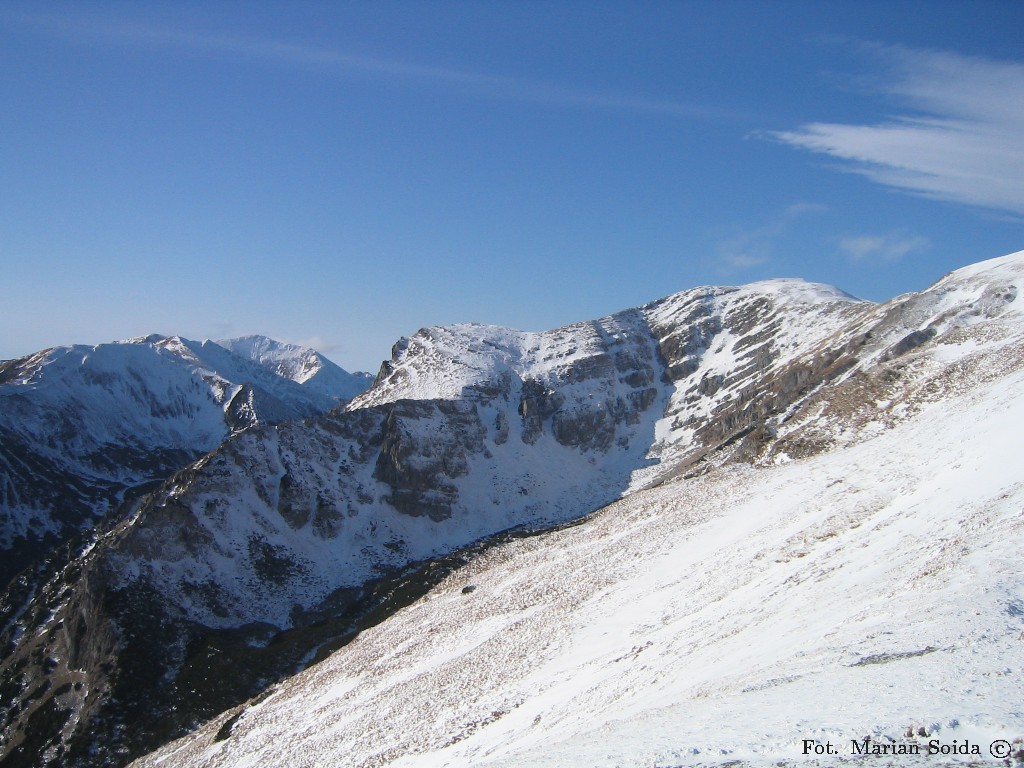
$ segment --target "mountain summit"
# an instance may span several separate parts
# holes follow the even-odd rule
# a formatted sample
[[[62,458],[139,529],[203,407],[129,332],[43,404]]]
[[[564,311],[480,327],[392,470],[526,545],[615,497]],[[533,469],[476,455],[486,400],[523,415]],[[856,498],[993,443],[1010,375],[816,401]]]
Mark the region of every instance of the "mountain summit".
[[[373,380],[373,375],[363,372],[349,373],[332,362],[315,350],[291,344],[286,344],[260,335],[252,335],[232,339],[218,340],[217,344],[237,356],[254,362],[261,368],[274,372],[277,376],[300,384],[307,393],[316,393],[335,405],[342,401],[348,401],[368,388]]]

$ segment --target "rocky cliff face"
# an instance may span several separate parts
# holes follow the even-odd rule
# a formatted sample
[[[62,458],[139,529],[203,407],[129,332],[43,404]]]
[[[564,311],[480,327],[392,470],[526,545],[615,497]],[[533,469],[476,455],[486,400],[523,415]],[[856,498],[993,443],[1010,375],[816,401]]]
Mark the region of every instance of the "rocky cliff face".
[[[430,562],[490,535],[513,528],[541,528],[570,521],[641,488],[729,461],[771,463],[827,449],[878,410],[880,385],[908,365],[927,367],[923,353],[961,338],[967,328],[994,334],[1013,321],[1024,259],[1018,257],[952,275],[928,291],[875,307],[830,288],[794,281],[771,281],[738,288],[697,288],[637,309],[541,334],[471,324],[427,329],[399,342],[371,388],[342,410],[303,421],[258,426],[235,436],[134,504],[124,519],[54,567],[44,589],[6,601],[4,689],[6,751],[31,764],[87,765],[131,753],[260,690],[269,680],[311,660],[323,644],[337,644],[403,588],[403,570],[419,562],[422,579],[432,578]],[[31,763],[27,746],[42,721],[56,723],[33,751],[51,756]],[[98,638],[88,658],[71,652],[90,629]],[[142,658],[149,659],[146,675],[133,671]],[[68,680],[70,692],[50,682]]]

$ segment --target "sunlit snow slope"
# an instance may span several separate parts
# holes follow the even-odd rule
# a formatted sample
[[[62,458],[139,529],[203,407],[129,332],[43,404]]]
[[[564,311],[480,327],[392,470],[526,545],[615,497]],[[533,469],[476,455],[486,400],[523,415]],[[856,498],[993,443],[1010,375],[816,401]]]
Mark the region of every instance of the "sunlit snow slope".
[[[851,320],[815,359],[834,375],[828,388],[813,390],[745,436],[744,464],[715,459],[736,442],[685,461],[688,469],[600,510],[579,525],[492,548],[412,605],[364,633],[329,659],[218,718],[196,734],[135,763],[139,766],[617,766],[834,764],[854,758],[851,741],[894,745],[971,744],[985,750],[981,759],[947,755],[892,758],[891,765],[944,765],[972,759],[987,765],[990,743],[1024,736],[1024,571],[1024,487],[1018,455],[1024,421],[1024,253],[962,269],[923,292],[891,301]],[[833,744],[839,753],[827,758],[803,755],[804,739]],[[677,420],[664,426],[662,436],[688,427]],[[749,408],[765,401],[751,389]],[[800,366],[779,374],[799,378]]]

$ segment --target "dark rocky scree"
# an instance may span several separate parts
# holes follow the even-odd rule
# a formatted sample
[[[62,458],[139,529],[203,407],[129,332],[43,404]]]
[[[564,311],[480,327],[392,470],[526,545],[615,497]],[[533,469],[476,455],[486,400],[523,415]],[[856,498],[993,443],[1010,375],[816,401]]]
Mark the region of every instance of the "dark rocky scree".
[[[16,433],[0,427],[0,505],[9,510],[24,505],[47,510],[49,520],[56,528],[32,536],[15,538],[11,547],[2,550],[0,558],[0,584],[7,584],[15,575],[41,561],[53,548],[77,535],[87,526],[98,522],[125,499],[136,497],[164,478],[203,455],[199,450],[145,448],[141,446],[109,446],[105,451],[84,458],[94,470],[88,477],[83,475],[80,467],[73,467],[28,444]],[[103,477],[113,467],[112,474],[116,479],[128,475],[130,482]]]

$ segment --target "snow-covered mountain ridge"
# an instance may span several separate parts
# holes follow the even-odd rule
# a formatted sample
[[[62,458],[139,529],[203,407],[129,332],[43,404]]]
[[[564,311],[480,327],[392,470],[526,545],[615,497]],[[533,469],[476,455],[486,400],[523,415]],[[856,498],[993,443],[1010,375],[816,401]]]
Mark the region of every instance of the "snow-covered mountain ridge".
[[[154,335],[117,343],[58,347],[0,365],[0,548],[7,556],[0,575],[2,584],[27,563],[18,553],[44,541],[51,544],[82,529],[110,510],[126,489],[167,475],[220,444],[231,433],[262,423],[313,416],[340,404],[369,384],[365,375],[350,375],[314,352],[256,336],[218,344]]]
[[[368,388],[373,380],[372,375],[362,372],[349,373],[332,362],[315,350],[292,344],[287,344],[259,335],[215,341],[216,345],[225,348],[234,355],[256,363],[259,368],[271,371],[282,379],[299,383],[306,394],[314,398],[321,398],[320,403],[329,403],[328,408],[318,407],[318,411],[327,410],[342,401],[348,401]]]
[[[658,453],[675,446],[684,453],[711,449],[723,436],[709,429],[714,413],[772,370],[791,364],[866,305],[830,289],[792,280],[732,289],[700,289],[594,321],[536,334],[474,324],[428,329],[399,343],[374,386],[341,412],[312,423],[252,431],[230,442],[142,505],[137,521],[109,555],[125,589],[141,579],[175,600],[189,619],[210,626],[237,626],[254,620],[286,628],[295,605],[308,610],[340,587],[356,587],[381,569],[442,554],[484,536],[516,526],[542,527],[577,517],[608,503],[655,476]],[[288,567],[270,586],[264,573],[269,558]],[[191,544],[198,537],[212,544],[197,551]],[[695,435],[700,424],[710,437]]]
[[[769,435],[750,444],[752,464],[729,464],[633,493],[576,527],[494,548],[452,575],[419,601],[361,635],[329,659],[136,765],[229,766],[275,763],[420,766],[834,765],[858,761],[853,742],[904,748],[892,765],[957,765],[979,760],[947,751],[957,744],[985,750],[1024,736],[1020,698],[1024,589],[1017,550],[1024,527],[1024,495],[1014,451],[1024,419],[1024,319],[1018,297],[1024,280],[1024,253],[955,272],[927,291],[867,310],[829,341],[835,379],[764,425]],[[834,758],[804,754],[804,739],[838,749]],[[946,754],[927,755],[930,742],[947,747]]]
[[[244,700],[274,678],[261,664],[284,648],[314,656],[326,637],[311,634],[325,616],[343,617],[367,595],[365,585],[417,560],[437,557],[489,534],[515,526],[542,527],[576,518],[619,499],[642,500],[667,488],[701,488],[731,510],[728,483],[738,461],[787,478],[785,464],[802,465],[914,424],[929,402],[943,402],[1014,374],[1021,358],[1022,328],[1018,297],[1024,276],[1024,253],[955,272],[929,289],[876,306],[803,281],[770,281],[740,288],[695,288],[634,310],[540,334],[476,325],[426,329],[398,343],[372,388],[344,409],[305,422],[256,427],[237,435],[140,501],[127,519],[102,534],[22,608],[7,607],[8,664],[22,664],[24,682],[3,691],[18,712],[3,724],[12,755],[27,753],[29,719],[44,705],[62,725],[37,742],[38,763],[82,764],[140,750],[181,729],[233,703],[213,694],[229,686]],[[394,741],[384,752],[361,752],[372,765],[421,748]],[[73,686],[59,694],[31,694],[43,674]],[[91,639],[87,653],[73,639],[85,626]],[[476,675],[497,674],[477,666]]]
[[[681,477],[614,503],[580,526],[494,548],[447,579],[418,601],[304,673],[279,684],[257,703],[231,710],[201,731],[133,764],[217,767],[276,764],[372,766],[751,766],[860,764],[851,742],[920,748],[922,753],[881,762],[886,765],[989,765],[989,745],[1024,735],[1020,701],[1024,589],[1018,549],[1024,530],[1024,490],[1015,456],[1024,415],[1024,368],[1018,336],[1015,358],[999,376],[983,374],[959,380],[962,391],[919,406],[916,416],[843,448],[776,466],[730,465],[684,481]],[[983,757],[926,754],[931,740],[941,745],[974,744],[984,749]],[[804,754],[804,739],[836,746],[835,758]]]

